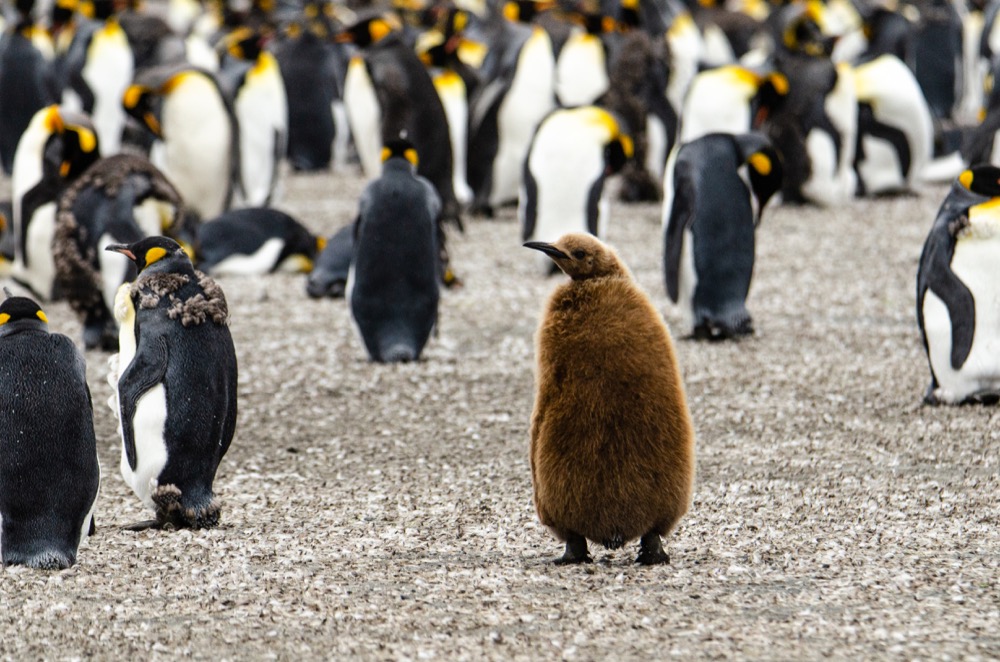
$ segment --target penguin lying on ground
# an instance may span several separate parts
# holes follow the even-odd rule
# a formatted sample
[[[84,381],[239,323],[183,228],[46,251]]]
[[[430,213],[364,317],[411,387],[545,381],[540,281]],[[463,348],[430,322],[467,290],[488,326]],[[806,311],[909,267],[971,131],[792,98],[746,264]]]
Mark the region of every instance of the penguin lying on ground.
[[[3,565],[19,564],[42,569],[65,569],[74,564],[83,537],[94,532],[93,514],[101,478],[85,363],[69,337],[49,332],[46,315],[32,299],[9,296],[0,306],[0,440],[0,547]]]
[[[128,154],[120,154],[100,160],[88,169],[60,198],[53,247],[57,284],[73,309],[82,317],[84,346],[88,349],[99,347],[110,352],[118,349],[118,329],[113,313],[116,292],[121,284],[135,277],[134,265],[125,256],[102,250],[109,244],[137,242],[145,236],[165,234],[181,240],[191,231],[186,227],[182,201],[177,191],[146,158]]]
[[[595,105],[555,110],[541,121],[532,141],[525,163],[518,215],[521,222],[523,241],[552,241],[569,232],[587,232],[602,237],[609,217],[608,202],[604,194],[604,184],[606,177],[621,170],[633,153],[632,140],[614,115]],[[554,268],[552,261],[540,255],[546,273]]]
[[[18,146],[12,175],[15,254],[12,277],[40,298],[51,301],[55,296],[55,266],[52,254],[52,246],[55,230],[55,217],[58,198],[69,185],[99,158],[99,144],[93,126],[85,116],[67,111],[54,104],[36,113]]]
[[[307,281],[306,290],[308,295],[313,298],[329,297],[334,298],[340,298],[345,296],[346,285],[354,248],[354,225],[348,225],[340,229],[327,241],[326,245],[317,257],[313,269],[310,273]]]
[[[769,140],[761,134],[733,135],[715,132],[680,146],[664,189],[663,223],[664,233],[664,268],[667,292],[672,302],[679,305],[696,338],[721,339],[753,333],[752,319],[744,306],[752,277],[755,254],[755,229],[763,209],[773,195],[781,189],[782,165]]]
[[[931,372],[931,382],[924,399],[927,404],[957,404],[979,401],[994,403],[1000,398],[1000,317],[997,266],[1000,261],[1000,168],[990,165],[979,165],[962,173],[943,202],[924,245],[917,275],[917,318]]]
[[[326,245],[325,237],[317,237],[292,217],[278,210],[266,208],[251,208],[231,211],[201,225],[198,232],[196,260],[199,268],[211,274],[259,275],[277,271],[310,272],[317,255]]]
[[[347,297],[351,314],[371,360],[379,362],[416,361],[436,324],[439,298],[440,265],[436,226],[441,203],[431,183],[416,174],[417,155],[412,145],[403,139],[387,142],[381,177],[368,185],[362,195],[355,227],[354,253],[347,285]]]
[[[695,471],[694,434],[671,338],[663,319],[613,251],[590,234],[568,234],[554,243],[528,242],[525,246],[547,253],[572,280],[557,287],[551,295],[537,333],[537,389],[531,421],[530,456],[535,505],[539,518],[567,546],[559,563],[589,562],[587,539],[614,550],[641,536],[638,564],[668,563],[660,538],[670,532],[689,507]]]
[[[133,283],[121,286],[115,301],[115,315],[120,324],[119,351],[108,379],[117,393],[111,403],[119,418],[122,441],[121,475],[144,504],[155,511],[155,519],[132,526],[136,529],[167,526],[201,528],[217,526],[221,508],[213,497],[212,485],[219,463],[229,447],[235,431],[237,411],[237,360],[228,325],[228,309],[222,289],[209,277],[195,269],[180,245],[166,237],[148,237],[129,245],[109,245],[105,249],[121,253],[134,262],[139,275]]]

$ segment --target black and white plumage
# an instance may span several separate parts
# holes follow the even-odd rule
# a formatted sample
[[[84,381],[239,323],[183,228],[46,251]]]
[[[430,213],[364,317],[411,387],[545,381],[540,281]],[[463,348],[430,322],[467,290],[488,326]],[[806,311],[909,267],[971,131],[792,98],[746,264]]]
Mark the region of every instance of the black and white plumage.
[[[272,208],[248,208],[227,212],[199,226],[196,257],[199,268],[211,274],[260,275],[277,271],[310,272],[317,255],[325,244],[325,238],[318,237],[288,214]]]
[[[996,276],[1000,255],[1000,168],[990,165],[980,165],[962,173],[952,186],[941,207],[925,242],[917,276],[917,317],[931,372],[931,383],[925,395],[925,402],[932,404],[957,404],[976,401],[996,402],[1000,396],[1000,292],[1000,283]]]
[[[340,298],[345,296],[346,286],[354,250],[354,225],[348,225],[343,227],[327,240],[326,245],[317,257],[313,270],[309,274],[306,286],[306,293],[313,298],[320,298],[325,297]]]
[[[18,564],[47,569],[67,568],[75,563],[81,540],[95,529],[93,516],[100,480],[91,402],[84,359],[67,336],[49,332],[46,314],[30,298],[10,297],[0,305],[0,553],[4,565]]]
[[[111,403],[119,418],[122,443],[121,474],[145,506],[155,511],[156,519],[136,526],[212,527],[219,523],[220,509],[212,490],[215,473],[234,436],[237,411],[237,360],[228,324],[228,309],[222,289],[209,277],[195,269],[180,245],[166,237],[149,237],[129,245],[111,245],[105,249],[119,252],[135,262],[138,278],[120,288],[115,305],[115,315],[120,324],[119,351],[108,379],[116,391]]]
[[[667,173],[663,209],[665,279],[668,297],[680,307],[696,338],[720,339],[753,333],[752,319],[745,306],[752,276],[755,257],[755,230],[762,210],[773,194],[780,190],[783,166],[769,140],[761,134],[738,135],[714,133],[680,146]]]

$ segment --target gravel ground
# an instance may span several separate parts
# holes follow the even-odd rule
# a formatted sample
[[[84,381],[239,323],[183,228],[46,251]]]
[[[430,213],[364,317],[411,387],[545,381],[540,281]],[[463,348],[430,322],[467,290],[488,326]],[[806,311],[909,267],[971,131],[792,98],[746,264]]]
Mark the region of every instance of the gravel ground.
[[[108,400],[106,354],[87,354],[103,476],[97,511],[98,532],[82,546],[77,566],[59,573],[10,568],[0,571],[0,658],[279,659],[581,659],[675,657],[686,659],[1000,659],[1000,409],[983,407],[929,408],[920,404],[929,376],[914,317],[915,274],[922,241],[946,189],[936,186],[914,197],[861,201],[833,211],[792,206],[770,209],[759,231],[757,269],[749,304],[758,332],[752,339],[723,345],[677,340],[698,442],[698,474],[691,511],[664,544],[672,563],[652,568],[634,566],[635,545],[613,553],[591,546],[597,563],[583,567],[554,567],[562,546],[535,520],[527,458],[528,424],[533,395],[533,333],[546,295],[558,280],[538,277],[531,252],[521,248],[512,209],[492,221],[469,219],[466,234],[452,237],[453,262],[466,287],[443,297],[440,332],[418,364],[382,367],[367,362],[343,301],[306,299],[303,277],[223,278],[240,366],[240,415],[236,438],[218,473],[215,490],[224,505],[222,526],[212,531],[128,532],[119,527],[148,517],[118,474],[119,444]],[[658,206],[614,206],[609,237],[680,337],[685,333],[664,295]],[[353,217],[361,182],[355,175],[290,176],[283,206],[316,230],[330,232]],[[53,327],[78,338],[79,329],[64,303],[46,306]]]

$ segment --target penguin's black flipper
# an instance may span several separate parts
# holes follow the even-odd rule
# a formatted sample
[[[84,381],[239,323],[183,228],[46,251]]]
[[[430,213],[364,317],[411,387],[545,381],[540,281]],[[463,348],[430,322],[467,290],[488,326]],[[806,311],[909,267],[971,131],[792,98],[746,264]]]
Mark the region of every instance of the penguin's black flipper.
[[[871,104],[865,103],[859,103],[858,130],[859,135],[858,144],[858,154],[855,158],[856,164],[863,155],[863,135],[868,135],[886,142],[892,146],[896,153],[904,180],[908,177],[912,162],[910,146],[905,133],[897,128],[878,121],[875,117]]]
[[[947,307],[952,327],[951,366],[956,370],[961,369],[971,350],[975,328],[975,301],[970,291],[951,269],[951,260],[954,252],[955,240],[954,236],[968,220],[963,214],[956,222],[944,223],[939,218],[927,239],[920,261],[918,276],[918,323],[926,351],[927,345],[923,314],[924,300],[928,289],[940,298]]]
[[[136,355],[120,377],[118,386],[121,414],[123,441],[127,459],[132,470],[135,470],[137,463],[133,421],[138,401],[145,393],[163,381],[167,369],[168,353],[166,339],[161,337],[153,340]]]
[[[674,195],[665,237],[666,249],[664,255],[664,264],[667,294],[675,304],[679,299],[679,274],[685,229],[689,227],[695,219],[697,202],[692,194],[696,188],[684,163],[677,163],[674,175]]]

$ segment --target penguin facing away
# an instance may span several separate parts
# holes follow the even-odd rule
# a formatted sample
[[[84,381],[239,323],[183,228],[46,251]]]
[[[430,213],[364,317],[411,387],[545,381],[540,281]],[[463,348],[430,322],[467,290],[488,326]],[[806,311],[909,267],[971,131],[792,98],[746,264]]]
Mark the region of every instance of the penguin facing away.
[[[996,304],[1000,295],[997,290],[996,266],[1000,257],[1000,168],[990,165],[979,165],[963,172],[953,184],[938,213],[924,245],[917,275],[917,318],[931,372],[931,382],[923,400],[929,404],[996,403],[1000,398],[1000,311]]]
[[[354,252],[347,284],[347,299],[353,320],[371,359],[377,362],[403,362],[417,360],[437,321],[440,269],[436,224],[441,204],[436,192],[429,182],[416,174],[417,153],[405,139],[387,142],[382,176],[368,185],[362,195],[355,227]]]
[[[4,565],[23,565],[43,569],[63,569],[74,565],[82,538],[94,532],[93,514],[100,482],[100,475],[90,393],[86,379],[84,359],[67,336],[49,332],[46,315],[32,299],[9,296],[0,306],[0,527],[0,554]]]
[[[173,527],[207,528],[218,525],[221,507],[213,497],[212,484],[220,462],[230,445],[235,431],[237,410],[237,359],[228,326],[228,309],[222,289],[209,277],[196,270],[180,245],[167,237],[148,237],[129,245],[107,245],[106,250],[122,253],[136,264],[138,279],[120,288],[115,303],[115,315],[120,324],[119,354],[109,378],[117,393],[112,404],[119,418],[122,441],[121,475],[144,504],[155,511],[155,519],[134,525],[133,529]]]
[[[3,35],[3,43],[0,49],[0,163],[8,176],[13,173],[15,153],[20,138],[27,129],[31,120],[39,110],[55,102],[55,82],[52,69],[53,47],[47,33],[33,24],[30,16],[26,16]]]
[[[609,214],[609,205],[603,190],[606,177],[621,170],[634,151],[632,140],[614,115],[596,105],[555,110],[541,122],[530,145],[525,164],[518,213],[522,228],[522,240],[550,242],[569,232],[588,232],[600,238],[604,235]],[[549,273],[555,265],[545,255],[539,255],[543,269]]]
[[[99,347],[109,351],[118,350],[118,327],[113,314],[115,296],[122,283],[135,278],[134,264],[124,255],[103,250],[107,245],[136,242],[146,236],[163,234],[184,242],[188,231],[180,194],[146,158],[130,154],[117,154],[97,162],[75,181],[59,199],[53,248],[57,284],[70,305],[82,317],[84,346],[88,349]]]
[[[258,275],[281,271],[309,273],[316,257],[326,244],[325,237],[317,237],[291,216],[278,210],[267,208],[248,208],[227,212],[212,220],[201,225],[198,232],[197,261],[199,268],[211,274]]]
[[[541,522],[565,543],[565,553],[556,563],[590,562],[587,539],[613,550],[636,538],[641,538],[638,564],[668,563],[659,538],[672,530],[689,507],[695,471],[694,434],[670,334],[660,315],[611,248],[589,234],[569,234],[552,243],[530,242],[524,246],[547,253],[572,280],[557,287],[550,297],[536,336],[537,367],[535,404],[531,419],[531,465],[535,507]]]
[[[745,306],[752,276],[755,256],[755,231],[763,209],[774,194],[781,190],[782,164],[770,141],[762,134],[733,135],[715,132],[680,146],[671,169],[671,179],[666,182],[663,211],[665,280],[669,299],[680,307],[695,338],[715,340],[753,334],[752,319]]]

